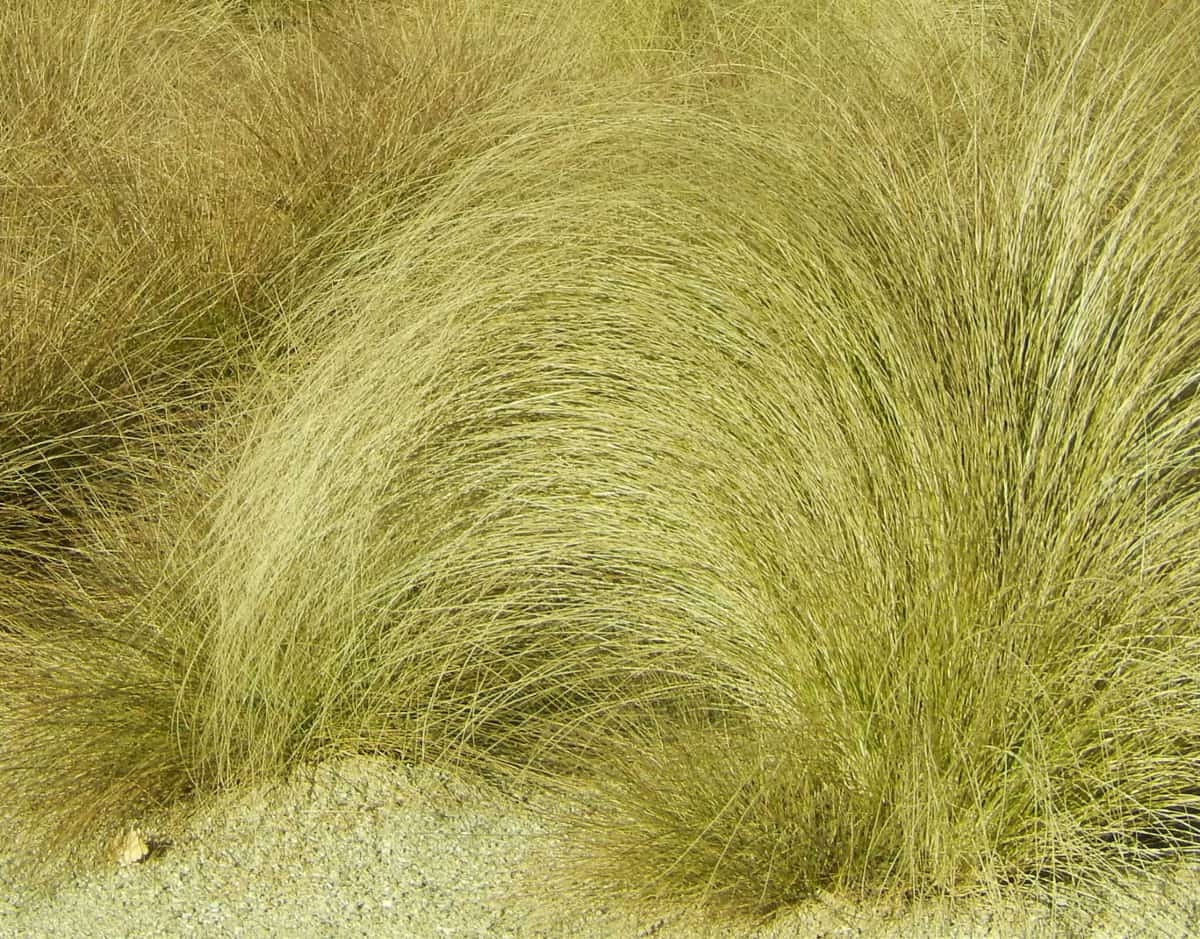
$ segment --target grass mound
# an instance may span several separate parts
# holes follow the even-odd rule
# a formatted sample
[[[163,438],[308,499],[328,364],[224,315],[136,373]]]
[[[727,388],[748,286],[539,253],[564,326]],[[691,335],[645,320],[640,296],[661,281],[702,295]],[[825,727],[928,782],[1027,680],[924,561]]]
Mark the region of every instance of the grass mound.
[[[271,340],[281,351],[238,371],[193,450],[173,442],[161,460],[178,478],[91,523],[88,576],[66,583],[53,627],[16,613],[0,645],[6,772],[20,794],[56,793],[55,837],[77,832],[100,786],[105,812],[277,774],[301,761],[361,750],[517,772],[582,793],[589,810],[573,817],[581,867],[599,888],[769,912],[825,889],[914,895],[1092,879],[1194,849],[1199,824],[1200,560],[1194,550],[1200,387],[1196,214],[1195,14],[1179,4],[1020,16],[1007,5],[968,15],[939,41],[900,16],[909,53],[807,58],[821,33],[799,19],[763,34],[771,5],[673,7],[648,26],[606,10],[646,44],[622,40],[624,78],[588,95],[585,83],[529,85],[473,121],[442,120],[417,165],[397,143],[353,212],[312,239],[345,249],[339,262],[309,263]],[[943,53],[929,72],[910,51],[924,42]],[[662,51],[689,66],[669,82]]]
[[[380,201],[398,216],[420,203],[422,190],[459,159],[489,147],[525,105],[567,83],[569,48],[551,49],[538,22],[481,6],[311,5],[284,18],[260,5],[56,1],[8,3],[0,14],[3,174],[0,181],[0,646],[7,815],[39,834],[27,852],[34,857],[69,850],[138,806],[178,798],[192,769],[182,762],[176,703],[200,634],[178,635],[146,615],[147,593],[163,579],[182,521],[199,497],[186,484],[228,392],[288,349],[291,314],[346,246],[368,241]]]

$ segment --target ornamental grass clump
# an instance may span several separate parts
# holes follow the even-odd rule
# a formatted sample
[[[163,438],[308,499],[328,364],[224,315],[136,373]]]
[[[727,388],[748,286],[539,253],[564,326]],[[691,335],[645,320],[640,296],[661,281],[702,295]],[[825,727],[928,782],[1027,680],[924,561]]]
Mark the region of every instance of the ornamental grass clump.
[[[322,318],[296,371],[261,390],[195,557],[201,576],[192,594],[208,624],[185,709],[199,765],[223,780],[267,775],[306,756],[363,748],[573,778],[587,795],[579,834],[592,882],[662,898],[696,897],[742,909],[771,910],[826,889],[929,895],[1102,877],[1193,846],[1197,804],[1196,453],[1195,113],[1185,28],[1160,15],[1130,21],[1115,14],[1079,36],[1073,56],[1010,77],[986,102],[957,97],[911,114],[834,101],[796,125],[716,118],[676,105],[622,103],[552,114],[455,172],[436,195],[315,303],[341,315]]]
[[[223,401],[249,377],[288,352],[291,313],[346,247],[370,241],[374,216],[386,205],[393,223],[421,202],[421,192],[459,159],[490,147],[526,102],[564,83],[575,63],[562,31],[493,8],[440,3],[421,6],[311,4],[302,15],[280,18],[233,4],[18,0],[0,13],[0,443],[0,746],[5,816],[36,835],[22,852],[39,858],[71,850],[140,806],[171,801],[194,786],[180,746],[188,731],[176,718],[181,686],[204,635],[168,622],[149,593],[170,575],[162,566],[186,546],[186,512],[205,499],[190,479]]]

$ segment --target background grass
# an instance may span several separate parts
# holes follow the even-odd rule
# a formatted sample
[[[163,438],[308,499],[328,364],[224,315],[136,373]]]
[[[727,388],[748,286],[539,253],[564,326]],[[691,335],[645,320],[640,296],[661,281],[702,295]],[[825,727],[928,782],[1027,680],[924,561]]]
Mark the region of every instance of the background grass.
[[[0,757],[5,813],[30,858],[87,855],[104,831],[151,807],[277,775],[302,762],[363,750],[510,774],[573,796],[567,864],[596,890],[766,914],[824,890],[909,897],[1100,882],[1195,852],[1198,803],[1197,351],[1195,14],[1185,3],[641,4],[315,4],[105,5],[63,1],[58,9],[16,3],[0,22],[7,57],[3,223],[8,345],[0,369]]]

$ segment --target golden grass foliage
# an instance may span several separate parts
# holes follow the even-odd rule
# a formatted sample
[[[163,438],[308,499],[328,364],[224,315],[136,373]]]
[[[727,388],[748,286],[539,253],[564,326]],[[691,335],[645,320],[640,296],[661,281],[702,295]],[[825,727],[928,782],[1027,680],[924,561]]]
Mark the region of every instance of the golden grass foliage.
[[[850,3],[589,2],[566,14],[553,4],[100,4],[14,3],[0,21],[5,87],[0,416],[0,682],[0,811],[20,825],[28,852],[87,850],[87,833],[156,805],[278,774],[301,762],[358,750],[520,773],[587,803],[572,819],[578,864],[598,888],[768,912],[827,889],[914,895],[1095,879],[1195,850],[1200,814],[1200,670],[1198,205],[1197,14],[1186,3]]]

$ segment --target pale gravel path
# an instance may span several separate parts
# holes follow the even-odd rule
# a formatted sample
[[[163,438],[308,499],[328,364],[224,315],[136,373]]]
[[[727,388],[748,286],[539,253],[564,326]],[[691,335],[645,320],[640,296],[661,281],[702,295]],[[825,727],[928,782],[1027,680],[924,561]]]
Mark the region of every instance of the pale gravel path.
[[[83,939],[91,937],[412,937],[510,937],[514,939],[653,936],[659,939],[781,939],[788,936],[839,939],[927,936],[1004,937],[1069,935],[1047,909],[1028,911],[1021,916],[982,913],[957,929],[933,914],[887,920],[827,901],[763,930],[662,911],[640,914],[619,908],[582,910],[568,896],[540,897],[523,887],[520,874],[533,846],[546,843],[546,829],[531,808],[493,791],[437,772],[357,759],[323,768],[309,779],[226,798],[195,819],[175,843],[147,861],[94,874],[67,885],[50,900],[27,900],[6,880],[0,877],[0,937]],[[1112,914],[1082,934],[1099,936],[1200,937],[1200,877],[1191,874],[1147,893],[1139,907]]]

